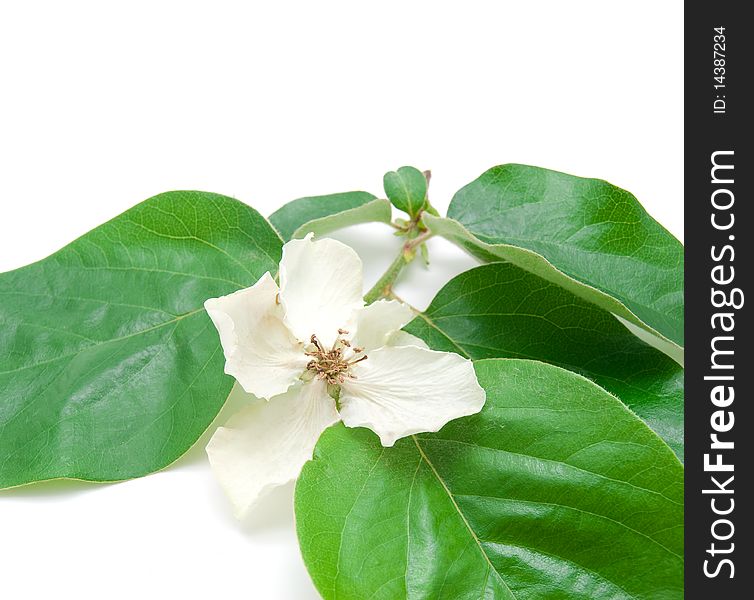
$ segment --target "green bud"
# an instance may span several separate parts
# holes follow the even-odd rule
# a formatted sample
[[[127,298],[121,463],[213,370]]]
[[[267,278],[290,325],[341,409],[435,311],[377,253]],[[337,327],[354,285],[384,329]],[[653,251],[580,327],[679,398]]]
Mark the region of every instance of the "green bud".
[[[427,180],[424,174],[416,168],[408,166],[404,166],[395,171],[384,174],[383,183],[386,195],[392,204],[397,208],[407,213],[414,219],[425,207],[427,200]]]

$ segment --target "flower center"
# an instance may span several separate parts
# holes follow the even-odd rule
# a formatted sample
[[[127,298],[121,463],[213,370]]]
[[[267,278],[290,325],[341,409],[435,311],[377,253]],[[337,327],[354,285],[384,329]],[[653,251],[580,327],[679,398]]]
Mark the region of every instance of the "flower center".
[[[339,328],[338,336],[330,349],[325,349],[313,333],[310,339],[311,344],[307,347],[305,354],[312,357],[306,367],[307,371],[312,372],[314,376],[332,385],[338,385],[344,383],[347,378],[355,379],[355,375],[350,372],[350,368],[355,364],[367,359],[367,355],[363,354],[363,349],[356,347],[352,348],[350,342],[341,336],[348,335],[348,331]]]

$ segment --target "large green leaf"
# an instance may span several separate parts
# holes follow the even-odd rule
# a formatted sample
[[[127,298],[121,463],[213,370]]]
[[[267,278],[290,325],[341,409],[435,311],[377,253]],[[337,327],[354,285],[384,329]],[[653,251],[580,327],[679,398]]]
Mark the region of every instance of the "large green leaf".
[[[672,341],[679,346],[683,346],[683,246],[647,213],[632,194],[601,180],[582,178],[535,167],[510,164],[492,168],[456,193],[448,209],[448,217],[464,226],[438,222],[429,217],[425,223],[438,233],[446,236],[485,258],[491,255],[517,264],[565,287],[588,300]]]
[[[563,288],[508,263],[496,263],[472,269],[454,278],[438,293],[427,310],[406,327],[407,331],[424,339],[433,349],[456,352],[473,359],[500,357],[542,360],[583,374],[617,396],[635,412],[682,457],[683,451],[683,369],[675,362],[633,335],[609,313],[581,299]]]
[[[316,586],[326,600],[464,599],[626,599],[669,600],[683,597],[683,474],[681,465],[668,447],[619,401],[581,376],[540,362],[491,358],[475,363],[480,382],[487,392],[487,403],[481,414],[452,422],[436,434],[423,434],[399,441],[394,448],[382,448],[376,436],[365,429],[350,430],[339,424],[325,432],[315,451],[314,460],[306,465],[296,487],[297,528],[303,556]]]
[[[300,198],[286,204],[271,215],[270,220],[286,241],[304,236],[310,232],[320,235],[355,224],[375,221],[389,223],[391,219],[391,205],[387,199],[378,199],[368,192],[356,191],[329,195]]]
[[[0,488],[59,477],[103,481],[137,477],[166,466],[184,453],[210,424],[231,389],[232,379],[223,374],[224,359],[217,334],[202,306],[205,299],[251,285],[266,271],[276,272],[282,245],[280,237],[256,211],[231,198],[199,192],[172,192],[153,197],[89,233],[44,260],[0,276]]]

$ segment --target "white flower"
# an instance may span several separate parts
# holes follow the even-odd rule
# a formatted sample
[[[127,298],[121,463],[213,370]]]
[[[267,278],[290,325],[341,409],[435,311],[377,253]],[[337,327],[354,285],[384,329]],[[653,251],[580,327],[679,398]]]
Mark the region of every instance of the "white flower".
[[[400,438],[421,432],[437,431],[450,420],[479,412],[485,401],[485,392],[478,384],[472,363],[456,354],[429,350],[420,339],[398,330],[412,318],[412,310],[400,302],[382,300],[365,307],[362,298],[362,264],[357,254],[350,247],[331,239],[313,241],[311,236],[285,244],[279,270],[280,288],[268,272],[252,287],[206,301],[205,308],[218,330],[226,360],[225,372],[235,377],[246,392],[270,401],[253,402],[216,431],[206,448],[213,469],[240,518],[262,493],[296,478],[305,462],[310,459],[321,432],[341,419],[347,427],[367,427],[376,433],[384,446],[391,446]]]

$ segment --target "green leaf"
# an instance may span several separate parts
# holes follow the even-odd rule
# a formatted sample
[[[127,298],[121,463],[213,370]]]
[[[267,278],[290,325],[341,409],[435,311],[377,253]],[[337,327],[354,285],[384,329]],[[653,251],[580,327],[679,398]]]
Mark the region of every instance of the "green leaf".
[[[683,345],[683,246],[648,214],[633,195],[602,180],[582,178],[535,167],[510,164],[492,168],[456,193],[448,209],[448,217],[463,225],[426,219],[425,224],[438,233],[456,241],[482,258],[491,256],[509,261],[563,286],[580,296],[674,343],[679,347]]]
[[[478,378],[487,392],[487,403],[481,414],[451,422],[437,434],[424,434],[401,440],[392,448],[382,448],[373,432],[336,425],[322,434],[313,459],[304,468],[296,488],[296,522],[303,558],[323,598],[364,599],[426,598],[435,600],[490,599],[627,599],[667,600],[683,598],[683,469],[669,448],[619,401],[581,376],[543,363],[496,358],[476,363]]]
[[[383,181],[384,189],[389,200],[398,209],[414,217],[425,207],[427,192],[427,180],[423,173],[414,167],[404,166],[395,171],[388,172],[384,176]]]
[[[312,232],[316,235],[322,235],[341,228],[365,222],[382,222],[389,223],[391,218],[391,206],[387,200],[378,198],[366,192],[356,191],[329,195],[301,198],[287,203],[270,216],[270,221],[280,233],[284,240],[304,237],[307,233]]]
[[[452,219],[434,217],[425,213],[422,219],[430,231],[451,241],[472,255],[484,262],[493,262],[506,261],[532,273],[567,290],[575,295],[623,318],[627,321],[661,338],[667,347],[667,353],[683,363],[683,348],[663,336],[638,318],[619,301],[595,288],[581,283],[556,268],[542,256],[530,250],[506,244],[488,244],[473,236],[463,225]]]
[[[581,299],[562,288],[508,263],[495,263],[473,269],[457,276],[440,290],[426,311],[413,320],[405,329],[424,340],[433,349],[454,352],[473,359],[494,358],[527,358],[547,362],[582,374],[618,397],[663,438],[679,457],[683,456],[684,417],[683,370],[677,363],[636,337],[609,313]]]
[[[233,380],[223,373],[224,358],[217,333],[203,308],[203,300],[249,286],[267,271],[276,272],[283,242],[265,219],[251,208],[231,198],[203,192],[171,192],[151,198],[87,234],[39,263],[0,275],[0,488],[61,477],[100,481],[118,480],[141,476],[169,465],[186,451],[207,428],[229,394]]]

